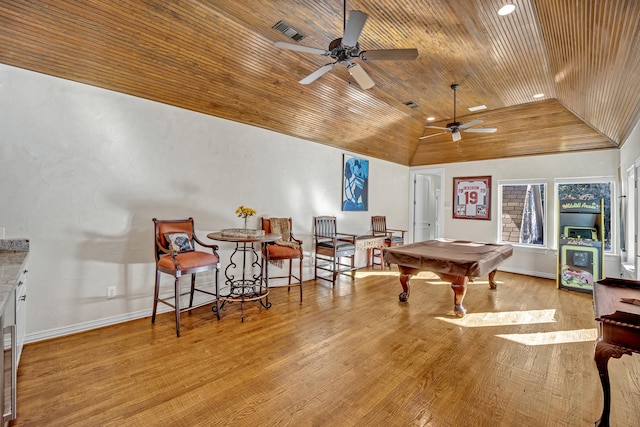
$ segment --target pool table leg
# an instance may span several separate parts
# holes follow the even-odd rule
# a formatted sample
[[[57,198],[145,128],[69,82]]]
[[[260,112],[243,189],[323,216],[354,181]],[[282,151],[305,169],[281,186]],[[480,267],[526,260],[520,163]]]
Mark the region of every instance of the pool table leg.
[[[451,287],[454,293],[454,312],[457,317],[464,317],[466,313],[466,309],[462,306],[462,302],[466,294],[468,282],[468,277],[439,273],[440,279],[451,282]]]
[[[399,300],[402,302],[406,302],[408,299],[410,291],[409,283],[410,277],[411,279],[412,274],[405,274],[401,273],[399,276],[401,285],[404,291],[399,294]]]
[[[497,269],[489,273],[488,277],[490,289],[496,289],[497,287],[497,283],[495,280],[495,276],[497,272]]]
[[[399,275],[400,282],[403,289],[403,292],[399,294],[399,300],[402,302],[407,302],[410,292],[409,279],[414,275],[418,274],[420,271],[419,269],[398,265]]]
[[[466,294],[468,279],[466,276],[456,276],[456,280],[452,281],[451,287],[454,292],[454,312],[457,317],[464,317],[466,313],[466,309],[462,305],[462,301]]]

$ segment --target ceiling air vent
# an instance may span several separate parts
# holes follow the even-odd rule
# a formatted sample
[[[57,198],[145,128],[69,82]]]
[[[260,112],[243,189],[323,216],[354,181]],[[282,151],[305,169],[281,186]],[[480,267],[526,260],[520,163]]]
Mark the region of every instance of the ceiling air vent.
[[[275,24],[272,28],[276,30],[289,37],[295,41],[299,41],[306,37],[297,30],[281,19],[280,21]]]
[[[415,102],[411,101],[406,101],[408,102],[404,102],[405,105],[409,107],[409,108],[416,109],[418,108],[418,106]]]

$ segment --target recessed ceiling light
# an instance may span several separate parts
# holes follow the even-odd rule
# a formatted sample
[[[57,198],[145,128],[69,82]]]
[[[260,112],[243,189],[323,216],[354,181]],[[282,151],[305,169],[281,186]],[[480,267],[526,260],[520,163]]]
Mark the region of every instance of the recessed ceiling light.
[[[477,105],[479,106],[469,107],[468,110],[472,112],[483,110],[487,108],[486,105]]]
[[[434,121],[435,119],[435,117],[427,117],[427,121]]]
[[[504,16],[509,14],[513,12],[516,8],[516,6],[512,4],[507,4],[501,8],[498,12],[499,15]]]
[[[544,97],[544,94],[543,93],[540,93],[533,95],[533,99],[534,97],[535,99]]]

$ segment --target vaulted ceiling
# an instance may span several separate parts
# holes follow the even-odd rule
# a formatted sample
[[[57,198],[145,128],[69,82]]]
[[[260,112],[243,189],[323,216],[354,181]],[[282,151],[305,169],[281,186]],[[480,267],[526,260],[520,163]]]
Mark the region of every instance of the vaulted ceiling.
[[[331,61],[324,56],[275,48],[277,41],[324,49],[344,32],[344,3],[339,0],[197,0],[183,1],[141,0],[44,0],[40,1],[4,0],[0,2],[0,63],[11,65],[144,98],[267,129],[400,164],[412,166],[619,147],[628,136],[640,116],[640,2],[636,0],[511,0],[518,7],[511,15],[499,16],[496,11],[508,0],[407,0],[347,1],[346,10],[359,10],[370,15],[359,38],[360,50],[418,48],[417,60],[387,61],[355,60],[376,84],[364,91],[341,64],[309,85],[300,85],[299,80]],[[461,141],[453,142],[450,134],[421,139],[437,130],[425,129],[424,125],[444,126],[453,119],[453,82],[461,85],[457,93],[457,121],[483,120],[481,127],[497,127],[496,133],[463,133]],[[280,21],[305,37],[297,41],[272,28]],[[471,114],[468,107],[486,105],[487,109]]]

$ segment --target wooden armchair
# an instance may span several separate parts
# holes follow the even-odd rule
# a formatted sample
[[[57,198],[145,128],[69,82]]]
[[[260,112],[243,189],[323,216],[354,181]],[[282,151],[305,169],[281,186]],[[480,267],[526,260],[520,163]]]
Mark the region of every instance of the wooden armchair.
[[[316,280],[319,279],[331,281],[333,287],[339,274],[349,274],[353,281],[356,269],[355,265],[356,235],[345,233],[338,233],[336,225],[336,217],[332,216],[320,216],[314,218],[314,234],[315,262],[314,275]],[[318,270],[327,271],[331,273],[331,279],[318,275]],[[350,260],[349,264],[343,263],[341,258],[347,258]]]
[[[386,216],[371,216],[371,231],[373,235],[385,235],[385,247],[391,247],[404,245],[405,236],[406,230],[395,229],[387,228],[386,223]],[[376,265],[380,265],[383,270],[385,265],[381,248],[374,248],[371,252],[371,263],[373,268]],[[380,261],[376,263],[376,257]]]
[[[273,243],[268,244],[263,247],[262,252],[264,260],[264,277],[268,288],[269,285],[269,279],[288,278],[288,293],[290,290],[291,286],[299,286],[300,290],[300,302],[302,302],[302,274],[303,256],[302,241],[295,238],[292,232],[292,218],[261,218],[261,226],[266,234],[273,233],[281,234],[282,238]],[[289,260],[288,267],[288,275],[284,276],[277,276],[269,277],[269,264],[272,263],[280,266],[285,260]],[[295,259],[299,260],[298,262],[299,266],[297,278],[292,272],[292,266]],[[297,283],[292,283],[292,279],[297,280]]]
[[[172,220],[159,220],[153,217],[154,229],[154,250],[156,269],[154,300],[151,322],[155,323],[158,302],[162,303],[174,309],[175,313],[176,331],[177,336],[180,337],[180,313],[215,302],[217,319],[220,320],[219,279],[219,257],[217,253],[218,246],[214,244],[207,244],[197,238],[194,231],[194,221],[191,217],[186,219]],[[196,287],[196,274],[209,270],[215,270],[215,292],[213,292]],[[160,283],[161,273],[171,275],[174,279],[174,291],[172,295],[167,297],[160,297]],[[191,283],[189,291],[182,293],[180,287],[180,277],[191,274]],[[196,291],[214,297],[211,299],[194,305],[194,295]],[[188,307],[181,308],[180,300],[183,295],[190,295]],[[195,244],[211,249],[211,253],[196,250]]]

